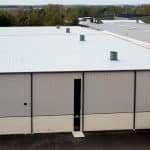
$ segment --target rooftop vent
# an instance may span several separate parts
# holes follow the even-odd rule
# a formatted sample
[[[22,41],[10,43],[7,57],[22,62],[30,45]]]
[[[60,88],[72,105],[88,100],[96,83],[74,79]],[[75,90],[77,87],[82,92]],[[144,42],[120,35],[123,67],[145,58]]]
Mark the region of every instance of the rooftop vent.
[[[81,34],[80,37],[80,41],[85,41],[85,35]]]
[[[70,33],[70,28],[66,28],[66,33]]]
[[[117,61],[118,59],[118,52],[114,51],[110,51],[110,60],[113,61]]]
[[[139,23],[139,19],[136,19],[136,23]]]
[[[56,25],[56,28],[59,29],[60,29],[60,25]]]

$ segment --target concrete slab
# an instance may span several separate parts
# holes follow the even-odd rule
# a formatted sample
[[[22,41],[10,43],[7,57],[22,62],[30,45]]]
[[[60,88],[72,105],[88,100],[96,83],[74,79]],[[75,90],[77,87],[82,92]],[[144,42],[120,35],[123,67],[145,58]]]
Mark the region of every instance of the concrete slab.
[[[73,131],[72,134],[74,138],[81,138],[85,137],[84,133],[80,131]]]

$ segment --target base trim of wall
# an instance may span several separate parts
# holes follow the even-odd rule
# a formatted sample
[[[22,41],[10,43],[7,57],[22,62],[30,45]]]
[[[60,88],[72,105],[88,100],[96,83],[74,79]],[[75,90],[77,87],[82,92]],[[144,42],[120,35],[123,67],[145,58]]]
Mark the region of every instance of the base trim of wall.
[[[73,130],[73,115],[66,115],[64,116],[39,116],[33,117],[33,133],[47,133],[62,132],[72,132]]]
[[[135,114],[135,128],[138,129],[150,129],[150,112],[139,112]]]
[[[29,117],[9,117],[5,118],[0,118],[0,135],[17,134],[27,134],[31,133],[31,118]]]
[[[118,113],[114,114],[99,114],[85,115],[84,118],[84,131],[99,131],[103,130],[101,131],[110,130],[124,130],[133,129],[133,113]]]

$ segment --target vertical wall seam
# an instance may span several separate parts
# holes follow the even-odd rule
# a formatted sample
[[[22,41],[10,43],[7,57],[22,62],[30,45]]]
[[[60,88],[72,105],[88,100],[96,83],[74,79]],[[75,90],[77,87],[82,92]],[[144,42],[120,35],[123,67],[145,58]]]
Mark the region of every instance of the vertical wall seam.
[[[84,102],[85,90],[84,85],[85,87],[84,83],[85,85],[85,73],[83,71],[82,76],[82,131],[84,131]]]
[[[133,111],[133,127],[134,131],[136,127],[136,85],[137,87],[136,82],[137,82],[136,77],[136,71],[134,71],[134,103],[133,108],[134,106]]]
[[[33,134],[33,73],[31,73],[31,134]]]

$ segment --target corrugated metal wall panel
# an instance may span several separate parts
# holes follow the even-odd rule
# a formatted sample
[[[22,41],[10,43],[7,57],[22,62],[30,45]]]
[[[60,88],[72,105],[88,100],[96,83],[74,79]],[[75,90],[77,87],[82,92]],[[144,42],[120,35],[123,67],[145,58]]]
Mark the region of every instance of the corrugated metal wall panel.
[[[136,111],[139,112],[150,112],[150,71],[141,71],[137,72],[137,77],[136,92]]]
[[[13,117],[30,116],[31,114],[31,97],[30,99],[31,93],[31,89],[30,82],[31,84],[30,74],[2,74],[4,75],[0,75],[0,117]],[[24,103],[28,103],[27,104],[25,107]]]
[[[33,74],[33,115],[36,116],[43,116],[64,115],[68,115],[73,114],[74,108],[74,79],[78,79],[78,78],[82,79],[82,74],[78,73],[48,73],[44,74],[44,73],[39,74],[37,73],[38,74]]]
[[[99,73],[85,73],[85,95],[84,104],[85,114],[91,114],[110,113],[124,113],[133,112],[134,96],[134,72],[101,72]]]

